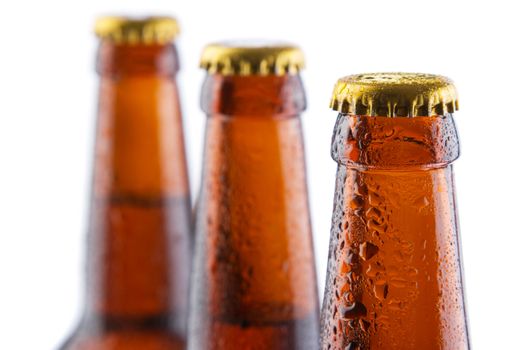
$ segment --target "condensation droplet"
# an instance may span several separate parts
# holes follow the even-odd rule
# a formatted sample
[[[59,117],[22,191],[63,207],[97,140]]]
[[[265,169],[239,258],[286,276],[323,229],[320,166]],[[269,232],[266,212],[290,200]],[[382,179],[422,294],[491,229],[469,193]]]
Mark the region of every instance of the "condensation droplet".
[[[348,346],[346,346],[344,350],[360,350],[360,348],[359,344],[355,342],[351,342]]]
[[[429,201],[427,197],[426,196],[422,196],[414,200],[413,205],[420,210],[421,210],[429,205]]]
[[[367,332],[370,326],[370,322],[366,321],[367,320],[360,319],[359,321],[359,325],[361,329],[365,332]]]
[[[352,304],[349,306],[342,306],[339,310],[339,312],[344,319],[355,319],[361,317],[363,317],[367,315],[367,310],[365,306],[361,303],[356,301],[356,302]]]
[[[354,196],[352,200],[351,200],[349,204],[351,209],[354,210],[354,211],[363,206],[363,202],[364,202],[361,196]]]
[[[375,245],[369,242],[365,242],[360,244],[359,250],[359,254],[362,259],[366,261],[367,260],[371,259],[374,255],[376,255],[379,250],[379,248]]]

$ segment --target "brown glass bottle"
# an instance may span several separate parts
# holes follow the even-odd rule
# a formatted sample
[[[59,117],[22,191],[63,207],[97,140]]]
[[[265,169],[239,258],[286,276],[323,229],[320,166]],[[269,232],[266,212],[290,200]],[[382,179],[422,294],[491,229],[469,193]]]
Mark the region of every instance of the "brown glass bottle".
[[[303,60],[298,48],[282,46],[239,46],[224,44],[207,46],[201,63],[209,72],[203,85],[201,105],[208,117],[202,183],[196,214],[196,252],[192,282],[188,349],[318,349],[318,301],[308,204],[300,113],[305,109],[305,97],[300,77],[296,73]]]
[[[131,20],[116,18],[104,18],[97,22],[97,33],[102,40],[99,48],[97,70],[100,76],[99,106],[97,122],[93,185],[88,230],[87,288],[84,314],[78,327],[62,349],[119,349],[184,349],[186,334],[186,311],[190,264],[190,204],[182,125],[175,74],[178,68],[176,50],[171,41],[176,29],[175,20],[164,18],[151,18],[144,20]],[[145,28],[154,35],[148,40]]]
[[[444,349],[457,350],[469,348],[462,280],[457,219],[455,204],[452,163],[459,155],[459,144],[452,114],[457,108],[456,92],[451,82],[444,77],[419,74],[364,74],[341,79],[335,87],[332,107],[340,112],[335,128],[331,154],[338,163],[333,219],[326,286],[322,316],[322,349]]]

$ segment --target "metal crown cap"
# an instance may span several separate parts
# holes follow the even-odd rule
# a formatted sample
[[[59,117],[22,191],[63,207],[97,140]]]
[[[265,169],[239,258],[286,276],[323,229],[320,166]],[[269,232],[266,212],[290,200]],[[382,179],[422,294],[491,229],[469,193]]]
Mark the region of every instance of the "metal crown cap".
[[[246,76],[251,75],[274,75],[297,74],[304,66],[304,56],[302,51],[298,47],[289,44],[258,42],[226,42],[209,44],[205,47],[201,56],[200,67],[206,70],[209,74],[236,75]]]
[[[347,76],[339,79],[334,88],[330,105],[332,109],[346,114],[393,117],[408,117],[442,115],[455,112],[458,108],[458,100],[456,88],[451,80],[443,76],[418,73],[372,73]]]
[[[171,41],[178,35],[179,31],[178,23],[174,18],[168,17],[156,17],[136,18],[107,16],[96,20],[94,31],[98,38],[110,40],[118,44],[165,44]]]

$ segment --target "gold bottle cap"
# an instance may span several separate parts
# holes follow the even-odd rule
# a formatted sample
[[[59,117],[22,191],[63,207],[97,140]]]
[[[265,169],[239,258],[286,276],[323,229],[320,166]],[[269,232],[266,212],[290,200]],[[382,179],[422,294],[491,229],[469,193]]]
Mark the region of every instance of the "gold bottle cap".
[[[200,60],[200,67],[206,70],[210,74],[233,75],[239,75],[243,76],[252,75],[274,75],[297,74],[304,66],[304,57],[302,52],[298,47],[291,45],[278,43],[236,42],[225,42],[210,44],[205,47]]]
[[[136,18],[107,16],[97,19],[95,26],[95,34],[100,38],[110,40],[118,44],[165,44],[173,40],[179,32],[178,22],[173,18],[169,17],[156,17]]]
[[[408,117],[442,115],[455,112],[458,108],[458,101],[456,89],[452,81],[444,76],[416,73],[372,73],[347,76],[339,79],[334,88],[330,108],[345,114],[394,117]]]

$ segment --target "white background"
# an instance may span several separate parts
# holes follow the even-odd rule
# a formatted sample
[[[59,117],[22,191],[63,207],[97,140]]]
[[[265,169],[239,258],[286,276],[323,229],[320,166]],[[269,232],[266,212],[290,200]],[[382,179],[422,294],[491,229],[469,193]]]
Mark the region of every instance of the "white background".
[[[231,0],[213,1],[101,1],[15,1],[1,0],[0,8],[0,349],[13,350],[54,349],[77,322],[82,302],[84,240],[88,198],[97,86],[94,63],[97,42],[92,33],[94,18],[100,14],[169,14],[179,18],[182,33],[177,41],[182,63],[179,84],[181,88],[193,194],[197,192],[203,141],[204,117],[198,106],[199,92],[204,73],[197,68],[201,48],[208,42],[222,39],[255,38],[283,39],[299,44],[305,51],[308,66],[303,75],[310,106],[304,117],[309,183],[320,286],[324,286],[324,279],[336,165],[329,156],[332,129],[337,114],[327,107],[333,84],[338,77],[354,73],[376,71],[412,71],[444,74],[454,79],[460,94],[461,110],[456,114],[462,145],[462,156],[457,162],[456,169],[471,335],[474,349],[523,349],[525,228],[523,222],[524,177],[522,171],[524,144],[525,21],[519,1],[426,1],[420,0],[348,1],[235,1]]]

